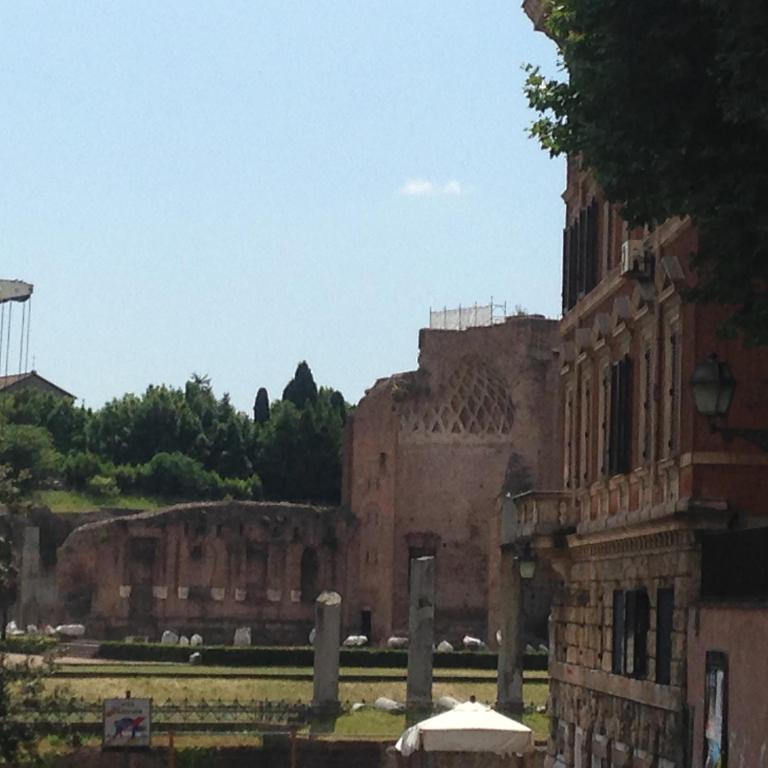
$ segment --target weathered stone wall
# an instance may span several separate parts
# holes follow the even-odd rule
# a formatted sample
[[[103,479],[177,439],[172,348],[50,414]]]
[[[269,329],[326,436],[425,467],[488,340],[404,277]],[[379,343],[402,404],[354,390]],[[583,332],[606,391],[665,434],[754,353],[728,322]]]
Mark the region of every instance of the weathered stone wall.
[[[352,512],[360,519],[359,605],[373,609],[373,634],[376,641],[407,630],[409,562],[412,556],[435,555],[437,579],[436,632],[455,641],[467,633],[490,637],[498,627],[497,608],[500,497],[507,491],[517,492],[535,483],[545,487],[556,482],[558,458],[551,449],[556,434],[557,371],[552,351],[556,344],[557,322],[540,317],[511,317],[503,324],[460,331],[421,330],[419,370],[378,381],[359,404],[354,415],[349,445],[352,452],[348,490]]]
[[[60,548],[57,572],[61,606],[60,620],[85,622],[91,636],[147,635],[156,640],[165,628],[188,634],[199,632],[209,642],[231,642],[235,626],[251,626],[254,642],[305,642],[313,621],[313,600],[325,588],[347,591],[346,553],[354,521],[340,509],[300,505],[245,502],[218,502],[181,505],[132,517],[89,524],[76,529]]]
[[[650,759],[664,758],[679,766],[687,727],[683,716],[687,619],[691,604],[698,598],[700,557],[696,536],[688,530],[666,530],[577,546],[570,545],[573,558],[566,583],[553,600],[550,630],[550,712],[551,716],[550,765],[585,766],[594,749],[607,751],[606,763],[590,763],[597,766],[640,765],[656,765]],[[641,680],[612,673],[613,591],[645,588],[650,601],[650,626],[647,635],[647,672]],[[656,590],[674,587],[671,677],[670,685],[656,684]],[[577,763],[575,752],[582,749],[583,760]],[[577,727],[580,731],[578,745],[576,741]]]

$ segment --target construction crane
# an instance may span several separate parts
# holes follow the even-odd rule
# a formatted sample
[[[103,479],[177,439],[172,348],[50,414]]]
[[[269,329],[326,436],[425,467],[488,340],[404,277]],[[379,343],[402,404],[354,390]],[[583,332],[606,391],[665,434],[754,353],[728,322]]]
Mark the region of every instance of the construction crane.
[[[13,317],[13,303],[21,303],[22,312],[18,364],[18,374],[28,371],[30,330],[31,320],[31,298],[33,291],[33,285],[19,280],[12,280],[0,279],[0,372],[7,376],[9,372],[11,347],[11,333]],[[3,368],[3,352],[6,356]]]

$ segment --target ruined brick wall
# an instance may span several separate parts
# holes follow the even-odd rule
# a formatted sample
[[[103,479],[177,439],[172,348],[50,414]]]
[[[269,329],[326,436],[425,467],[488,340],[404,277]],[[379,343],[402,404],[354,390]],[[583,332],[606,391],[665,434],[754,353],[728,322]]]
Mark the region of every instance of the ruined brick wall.
[[[455,641],[465,634],[495,635],[499,532],[498,527],[500,499],[505,490],[518,491],[534,483],[545,486],[556,483],[558,457],[550,450],[555,438],[557,373],[552,351],[556,344],[557,322],[529,316],[510,318],[503,324],[460,331],[421,330],[419,370],[379,381],[361,401],[354,416],[350,492],[351,511],[360,519],[360,598],[373,610],[373,638],[381,640],[391,633],[407,631],[408,573],[410,556],[430,554],[436,555],[437,601],[436,626],[438,634]]]
[[[338,509],[289,504],[242,502],[219,502],[181,505],[126,518],[85,525],[75,530],[60,547],[57,571],[62,621],[84,621],[91,636],[118,637],[136,634],[158,639],[164,628],[187,634],[198,632],[209,642],[231,642],[235,626],[251,626],[254,642],[305,642],[313,621],[313,600],[323,588],[347,592],[346,551],[355,521]]]

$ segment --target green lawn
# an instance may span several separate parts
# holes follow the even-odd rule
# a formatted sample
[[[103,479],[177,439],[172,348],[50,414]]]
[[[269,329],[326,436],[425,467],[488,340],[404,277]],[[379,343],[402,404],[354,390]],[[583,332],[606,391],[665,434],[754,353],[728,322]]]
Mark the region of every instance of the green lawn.
[[[205,677],[193,674],[155,674],[154,670],[142,677],[124,677],[116,673],[114,677],[88,677],[86,671],[82,678],[49,679],[47,686],[65,688],[69,694],[92,701],[124,695],[128,689],[133,697],[150,697],[159,702],[184,700],[199,701],[232,700],[310,701],[312,696],[312,681],[287,678],[251,678],[234,676],[230,667],[219,677]],[[366,709],[340,717],[333,735],[340,736],[398,737],[404,727],[404,716]],[[370,704],[381,695],[402,702],[405,698],[405,679],[391,677],[392,670],[364,669],[365,674],[383,672],[379,679],[361,682],[345,682],[342,674],[340,685],[340,700],[351,703],[364,701]],[[492,703],[496,695],[496,680],[491,676],[484,682],[462,682],[459,674],[449,682],[434,682],[433,697],[452,696],[460,700],[468,700],[472,694],[481,702]],[[546,703],[549,687],[539,678],[524,685],[524,699],[527,705],[540,706]],[[546,738],[546,716],[533,714],[523,719],[536,733],[537,738]]]
[[[48,507],[55,513],[79,513],[91,511],[104,507],[127,509],[154,509],[171,504],[176,501],[160,497],[137,495],[119,495],[111,498],[95,497],[83,492],[60,490],[35,491],[32,500]]]
[[[246,678],[268,677],[277,678],[293,678],[313,675],[312,667],[253,666],[237,667],[206,665],[195,666],[177,663],[121,662],[91,663],[71,663],[57,662],[56,669],[68,676],[136,676],[140,675],[163,676]],[[340,674],[342,678],[351,676],[358,677],[405,679],[407,671],[402,668],[341,667]],[[496,681],[496,670],[452,669],[434,669],[435,679],[480,678],[484,680]],[[533,681],[539,680],[546,681],[547,673],[543,671],[530,671],[525,673],[526,680]]]

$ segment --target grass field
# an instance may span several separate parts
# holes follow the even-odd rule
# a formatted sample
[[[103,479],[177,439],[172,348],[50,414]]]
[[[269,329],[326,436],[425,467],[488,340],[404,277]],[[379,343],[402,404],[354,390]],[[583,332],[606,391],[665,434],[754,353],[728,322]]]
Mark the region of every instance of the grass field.
[[[288,679],[311,677],[313,671],[311,667],[260,667],[256,666],[238,667],[208,665],[194,666],[175,663],[120,662],[80,663],[60,663],[56,665],[58,672],[64,676],[123,676],[130,677],[146,675],[157,676],[190,677],[253,678],[281,678]],[[362,677],[380,679],[406,679],[406,669],[399,668],[341,667],[340,674],[342,679],[346,677]],[[496,670],[454,669],[436,669],[434,673],[435,680],[451,680],[459,678],[481,679],[496,682]],[[526,671],[525,676],[526,681],[533,682],[537,681],[546,682],[548,674],[544,671]]]
[[[113,665],[114,676],[103,677],[105,665],[61,665],[66,669],[78,672],[81,677],[49,680],[47,686],[64,688],[68,694],[92,701],[121,696],[129,689],[133,697],[152,697],[156,702],[188,700],[195,701],[269,700],[273,701],[310,702],[312,694],[312,682],[308,679],[295,679],[297,675],[306,675],[310,670],[306,668],[260,670],[269,676],[254,677],[255,669],[221,668],[221,675],[210,676],[215,668],[188,668],[181,665]],[[365,668],[357,670],[343,669],[340,684],[340,699],[344,702],[372,702],[381,695],[399,701],[404,701],[406,684],[401,670]],[[404,716],[367,709],[341,716],[336,723],[334,737],[397,737],[405,727]],[[481,702],[493,703],[496,695],[495,673],[482,674],[483,681],[462,681],[463,676],[478,677],[477,670],[448,670],[453,680],[436,681],[433,687],[433,699],[449,696],[466,701],[472,694]],[[548,689],[545,677],[539,675],[529,678],[524,686],[524,702],[535,707],[546,704]],[[523,718],[540,739],[546,737],[546,717],[536,712]],[[358,672],[375,679],[363,681],[345,681],[344,676]],[[135,673],[140,670],[144,675],[127,677],[120,674],[120,670]],[[98,677],[89,676],[91,670],[98,673]]]
[[[127,509],[154,509],[174,503],[174,500],[158,497],[139,495],[119,495],[110,498],[96,497],[82,492],[61,490],[47,490],[35,492],[32,500],[48,507],[55,513],[79,513],[92,511],[104,507]]]

